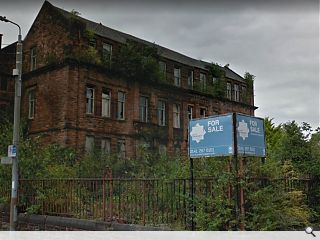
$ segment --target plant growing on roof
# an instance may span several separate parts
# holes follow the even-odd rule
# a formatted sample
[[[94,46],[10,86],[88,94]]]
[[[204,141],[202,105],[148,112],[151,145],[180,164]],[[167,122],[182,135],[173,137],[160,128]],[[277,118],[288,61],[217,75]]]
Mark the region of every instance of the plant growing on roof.
[[[224,77],[224,71],[222,67],[219,64],[215,63],[211,63],[211,64],[208,69],[209,71],[209,79],[212,79],[212,87],[211,94],[215,97],[219,98],[223,98],[225,97],[226,87],[226,83]]]
[[[244,78],[247,88],[247,90],[243,97],[244,97],[244,100],[248,103],[250,103],[250,100],[253,93],[253,84],[255,77],[254,75],[249,73],[250,72],[246,72],[244,76]]]
[[[160,57],[158,53],[155,45],[150,46],[140,43],[133,41],[127,41],[127,43],[121,46],[119,53],[115,57],[114,62],[114,66],[113,70],[116,74],[125,79],[130,80],[135,80],[156,82],[161,80],[161,75],[159,67],[159,63]]]

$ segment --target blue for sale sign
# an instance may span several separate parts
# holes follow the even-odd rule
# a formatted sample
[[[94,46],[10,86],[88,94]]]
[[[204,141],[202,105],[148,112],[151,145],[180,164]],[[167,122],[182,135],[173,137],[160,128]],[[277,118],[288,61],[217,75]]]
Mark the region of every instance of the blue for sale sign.
[[[237,139],[237,144],[238,154],[245,155],[265,157],[266,153],[264,124],[264,120],[260,118],[253,117],[240,114],[237,114],[236,117]]]
[[[200,119],[190,120],[189,125],[189,155],[191,158],[202,157],[225,156],[229,156],[234,154],[233,135],[233,119],[232,114],[226,114],[228,115],[223,115],[205,118]]]

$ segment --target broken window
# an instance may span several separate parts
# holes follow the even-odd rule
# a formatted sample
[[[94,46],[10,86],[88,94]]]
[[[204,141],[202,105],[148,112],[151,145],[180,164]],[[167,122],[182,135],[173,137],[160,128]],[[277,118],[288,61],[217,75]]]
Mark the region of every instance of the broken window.
[[[200,108],[200,118],[202,118],[206,117],[206,108]]]
[[[190,121],[193,117],[193,106],[190,106],[189,104],[188,109],[188,118]]]

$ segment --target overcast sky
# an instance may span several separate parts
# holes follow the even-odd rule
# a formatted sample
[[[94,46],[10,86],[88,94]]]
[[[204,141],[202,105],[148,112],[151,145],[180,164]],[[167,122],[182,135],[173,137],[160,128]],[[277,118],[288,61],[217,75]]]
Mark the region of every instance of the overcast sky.
[[[110,27],[163,46],[194,58],[212,62],[217,62],[223,66],[228,63],[232,69],[242,76],[247,71],[256,76],[255,83],[255,105],[259,107],[255,114],[259,117],[269,116],[277,124],[293,120],[299,123],[308,121],[315,129],[319,124],[319,30],[319,0],[291,1],[220,1],[179,1],[170,0],[154,1],[140,1],[136,0],[126,1],[102,1],[50,0],[51,4],[69,11],[73,9],[81,13],[82,17],[98,22]],[[18,0],[14,1],[1,1],[0,14],[20,24],[24,38],[40,9],[43,2],[39,0],[27,1]],[[13,25],[0,22],[0,33],[4,34],[3,43],[10,43],[17,40],[17,32]]]

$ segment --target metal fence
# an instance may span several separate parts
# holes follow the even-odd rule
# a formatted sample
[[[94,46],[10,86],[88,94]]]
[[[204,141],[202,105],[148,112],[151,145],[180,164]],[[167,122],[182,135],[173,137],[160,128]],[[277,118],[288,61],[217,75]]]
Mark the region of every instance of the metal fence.
[[[153,179],[105,179],[54,179],[32,180],[20,180],[19,202],[22,204],[19,211],[38,211],[42,214],[65,216],[72,217],[89,219],[112,220],[123,223],[150,225],[169,225],[179,229],[183,229],[187,228],[188,218],[188,214],[190,207],[190,179],[175,179],[171,180]],[[195,195],[202,196],[210,196],[214,195],[215,181],[212,177],[211,178],[194,179],[194,185]]]
[[[138,224],[159,226],[166,226],[178,230],[189,229],[190,225],[190,220],[193,215],[191,203],[190,188],[191,184],[190,179],[184,178],[168,180],[162,179],[123,179],[101,178],[87,179],[52,179],[20,180],[19,195],[19,211],[22,212],[26,211],[30,212],[50,215],[71,217],[85,219],[113,220],[122,223]],[[199,211],[206,207],[208,212],[213,210],[209,205],[211,200],[219,197],[221,202],[230,201],[231,205],[234,199],[235,187],[234,183],[224,184],[217,182],[219,180],[209,177],[203,178],[195,178],[193,183],[194,199],[194,211]],[[310,197],[310,191],[318,186],[315,182],[308,179],[278,179],[274,180],[259,178],[245,179],[245,191],[255,191],[259,189],[270,185],[278,181],[278,185],[286,191],[300,190]],[[10,185],[7,186],[1,185],[0,190],[1,197],[10,195]],[[228,204],[228,206],[232,211],[233,206]]]

